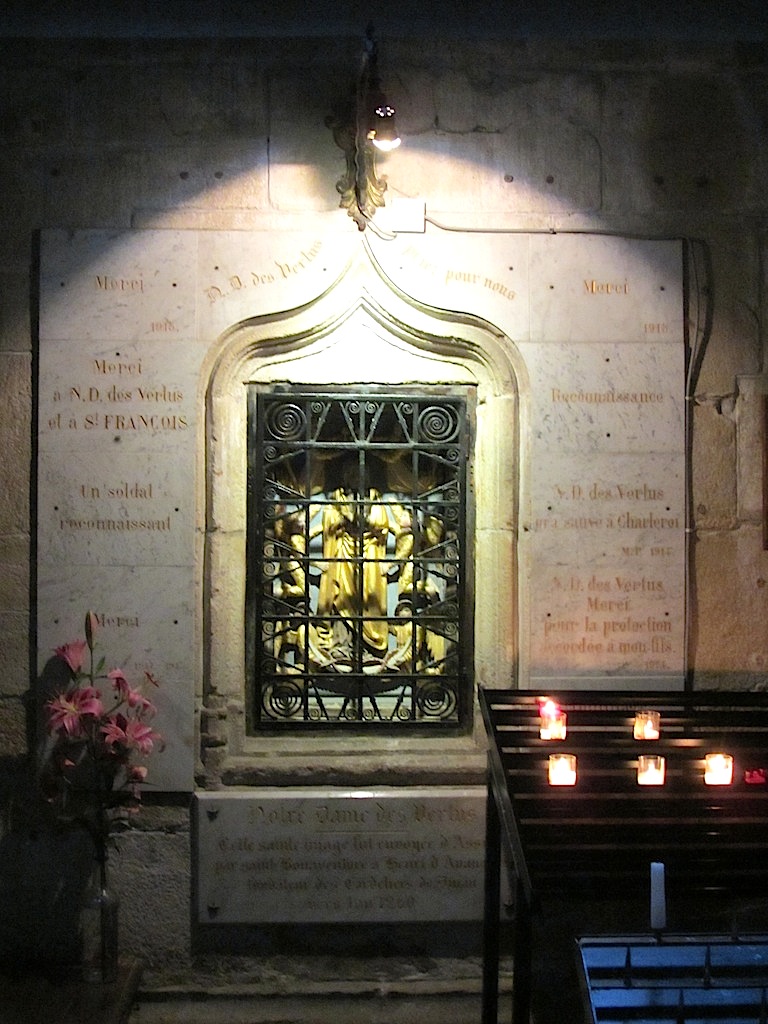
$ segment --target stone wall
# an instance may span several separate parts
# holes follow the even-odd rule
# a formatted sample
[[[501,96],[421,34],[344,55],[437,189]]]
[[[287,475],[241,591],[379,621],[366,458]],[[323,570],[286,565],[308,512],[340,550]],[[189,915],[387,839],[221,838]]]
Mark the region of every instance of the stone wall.
[[[689,585],[689,662],[694,686],[763,687],[768,679],[768,556],[763,548],[761,409],[768,382],[763,373],[768,107],[768,53],[760,46],[617,42],[466,42],[404,37],[386,40],[382,69],[405,143],[386,163],[390,197],[421,197],[433,222],[455,230],[585,232],[687,239],[694,407],[689,443],[694,539]],[[42,228],[274,230],[300,227],[306,214],[334,214],[343,161],[324,120],[351,86],[360,56],[359,39],[318,39],[6,40],[0,45],[0,193],[4,211],[0,255],[0,440],[0,649],[5,670],[0,681],[0,894],[7,911],[0,934],[0,955],[18,950],[21,933],[27,957],[48,953],[43,922],[58,860],[72,855],[46,836],[44,810],[35,806],[27,765],[29,692],[34,673],[34,443],[37,232]],[[154,798],[120,848],[117,877],[125,897],[124,948],[147,955],[158,972],[184,971],[195,949],[189,922],[189,823],[185,798]]]

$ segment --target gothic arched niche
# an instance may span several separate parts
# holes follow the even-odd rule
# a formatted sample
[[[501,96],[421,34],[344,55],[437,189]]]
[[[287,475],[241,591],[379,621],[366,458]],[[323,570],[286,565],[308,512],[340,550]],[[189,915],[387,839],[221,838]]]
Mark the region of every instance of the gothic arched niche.
[[[513,683],[518,647],[516,538],[520,487],[519,400],[522,365],[511,342],[485,323],[408,303],[362,261],[319,301],[299,310],[236,324],[222,338],[208,372],[206,443],[201,478],[205,480],[206,528],[203,542],[205,651],[201,730],[206,771],[229,782],[249,781],[269,766],[342,761],[356,778],[367,777],[379,751],[397,778],[406,779],[425,757],[440,778],[454,778],[463,761],[481,772],[483,755],[474,708],[476,686]],[[409,510],[421,516],[422,550],[436,540],[403,478],[408,459],[416,466],[420,457],[387,440],[378,452],[346,435],[340,449],[315,452],[315,470],[299,486],[285,467],[270,478],[283,493],[274,499],[255,500],[252,489],[264,486],[253,461],[263,467],[264,443],[289,434],[254,437],[255,396],[303,397],[286,404],[293,408],[319,396],[343,420],[343,401],[369,395],[380,417],[403,418],[393,402],[410,399],[421,412],[432,405],[444,411],[458,401],[467,418],[462,550],[465,555],[458,627],[467,635],[461,665],[448,664],[445,621],[417,653],[413,629],[408,638],[395,618],[429,596],[436,605],[446,600],[446,588],[427,553],[420,564],[421,586],[409,579],[402,551],[406,539],[394,524],[407,494]],[[322,517],[340,513],[342,488],[349,487],[357,517],[382,516],[392,536],[376,557],[390,566],[389,598],[382,589],[375,613],[361,611],[375,599],[363,576],[377,565],[361,550],[350,556],[360,580],[331,608],[331,587],[344,590],[339,578],[351,567],[323,546]],[[293,552],[276,561],[278,578],[264,590],[253,556],[291,546],[283,527],[298,510],[304,523]],[[303,735],[283,729],[278,737],[259,733],[260,717],[268,725],[290,724],[303,702],[299,719],[316,727]],[[254,662],[265,652],[274,672],[271,682],[254,693]],[[453,730],[398,730],[397,724],[425,726],[424,708]],[[265,533],[248,529],[255,508],[277,519]],[[420,689],[402,686],[402,673],[426,678],[430,666],[436,678]],[[309,604],[312,615],[298,627],[289,612]],[[393,719],[386,730],[366,728],[383,723],[383,692]],[[310,717],[304,691],[320,675]],[[429,492],[428,471],[421,469],[416,493]],[[330,479],[342,464],[357,480]],[[360,699],[346,675],[360,680],[366,700]],[[436,474],[433,484],[438,494],[449,476]],[[444,714],[453,694],[458,702],[456,715]],[[303,496],[291,505],[284,500],[292,488]],[[432,530],[445,534],[445,523],[431,518]],[[333,726],[333,755],[329,752],[327,724]],[[258,624],[260,615],[269,621],[265,633]],[[248,395],[252,395],[250,443]]]

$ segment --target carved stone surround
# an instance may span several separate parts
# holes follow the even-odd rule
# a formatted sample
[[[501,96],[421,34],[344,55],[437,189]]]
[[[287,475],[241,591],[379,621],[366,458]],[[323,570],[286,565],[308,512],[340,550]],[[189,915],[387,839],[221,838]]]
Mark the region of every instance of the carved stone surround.
[[[469,495],[474,501],[474,524],[475,608],[475,674],[475,686],[508,683],[514,678],[517,655],[516,533],[519,504],[519,379],[523,369],[512,342],[481,322],[413,305],[389,287],[370,260],[362,256],[324,296],[304,308],[235,325],[224,337],[209,372],[204,473],[207,515],[204,544],[206,629],[210,642],[202,704],[201,730],[205,777],[208,783],[242,784],[260,781],[300,782],[309,776],[338,784],[395,781],[466,783],[468,776],[479,781],[484,769],[484,749],[477,715],[472,733],[464,738],[430,739],[352,736],[250,737],[245,731],[244,628],[246,469],[246,383],[297,382],[308,384],[463,384],[477,389],[477,424]]]

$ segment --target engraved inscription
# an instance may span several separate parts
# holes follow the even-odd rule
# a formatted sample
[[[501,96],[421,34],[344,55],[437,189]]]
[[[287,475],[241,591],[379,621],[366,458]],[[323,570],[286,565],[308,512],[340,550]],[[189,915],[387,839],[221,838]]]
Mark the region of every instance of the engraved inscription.
[[[60,515],[58,519],[59,530],[70,533],[124,533],[145,532],[167,533],[173,529],[172,515],[152,516],[152,509],[155,498],[159,496],[160,489],[153,481],[123,481],[115,483],[101,483],[81,482],[77,488],[76,494],[83,499],[84,509],[78,514]],[[105,511],[110,502],[120,501],[119,509],[112,513]]]
[[[671,654],[680,639],[675,636],[676,626],[669,611],[644,612],[642,597],[649,594],[664,598],[666,593],[663,580],[617,576],[610,578],[593,575],[589,577],[573,575],[565,582],[556,576],[551,580],[554,594],[566,588],[581,595],[581,602],[571,602],[571,606],[579,609],[580,615],[568,618],[545,617],[543,626],[544,642],[541,646],[542,654],[556,659],[565,656],[588,654],[623,659],[630,657],[638,670],[655,671],[669,669],[665,656]]]
[[[142,362],[140,358],[134,361],[124,361],[118,360],[112,361],[102,358],[93,359],[93,369],[96,374],[104,375],[133,376],[142,374]]]
[[[415,270],[432,278],[449,288],[457,284],[467,285],[492,292],[512,302],[517,296],[516,291],[500,281],[485,274],[472,271],[465,268],[446,268],[426,259],[416,246],[407,246],[403,252],[403,257],[411,263]]]
[[[366,793],[356,797],[322,793],[298,797],[205,795],[198,799],[208,813],[200,813],[199,891],[201,920],[210,920],[209,907],[215,905],[217,922],[472,920],[481,918],[484,859],[483,790],[420,791],[426,795]]]
[[[187,413],[179,409],[186,397],[182,388],[162,382],[146,380],[146,372],[142,359],[128,360],[117,358],[94,358],[89,365],[94,383],[72,383],[65,393],[69,400],[68,412],[56,412],[47,418],[48,431],[105,431],[117,433],[161,433],[186,431],[191,426]],[[63,390],[56,388],[51,397],[54,405],[64,401]]]
[[[668,488],[655,481],[622,482],[589,480],[554,485],[545,514],[534,519],[533,527],[555,544],[560,536],[567,538],[565,561],[550,575],[548,588],[539,588],[539,610],[532,619],[532,657],[538,670],[576,670],[596,672],[649,673],[672,671],[681,662],[683,643],[683,621],[676,594],[670,590],[670,582],[676,579],[684,525],[683,513],[672,504]],[[589,566],[596,553],[609,568],[596,571]],[[671,543],[663,543],[663,534],[670,534]],[[635,536],[627,543],[626,534]]]
[[[102,628],[122,629],[123,628],[139,628],[140,622],[138,615],[113,615],[102,612],[95,612],[96,619]]]
[[[553,387],[551,391],[551,400],[556,403],[562,402],[571,404],[582,403],[589,405],[637,404],[642,405],[664,403],[665,397],[662,392],[601,390],[589,391],[566,391]]]
[[[629,283],[626,279],[622,282],[601,281],[594,279],[584,279],[584,288],[586,293],[590,295],[604,295],[621,296],[628,295],[630,291],[629,287]]]
[[[178,333],[178,328],[175,322],[165,316],[162,320],[153,320],[150,324],[150,333],[157,334]]]
[[[316,240],[300,251],[297,256],[289,260],[273,259],[270,264],[262,268],[245,270],[204,287],[203,291],[211,305],[233,294],[251,288],[260,288],[293,278],[305,272],[321,253],[324,243],[320,240]]]
[[[94,285],[97,290],[111,292],[118,292],[123,294],[140,293],[144,292],[144,280],[140,277],[133,278],[119,277],[115,277],[104,274],[96,274],[94,277]]]
[[[171,361],[162,355],[159,370],[156,356],[117,350],[109,354],[90,355],[80,363],[79,380],[60,380],[49,395],[51,413],[44,422],[49,433],[72,439],[74,458],[63,489],[61,473],[51,473],[50,518],[46,542],[57,559],[90,562],[105,558],[154,563],[160,557],[178,558],[188,514],[187,502],[174,497],[178,479],[163,451],[171,437],[187,433],[191,427],[187,389],[165,378],[173,370]],[[138,446],[122,447],[115,443],[131,436],[141,440]],[[163,445],[162,453],[151,451],[158,441]]]

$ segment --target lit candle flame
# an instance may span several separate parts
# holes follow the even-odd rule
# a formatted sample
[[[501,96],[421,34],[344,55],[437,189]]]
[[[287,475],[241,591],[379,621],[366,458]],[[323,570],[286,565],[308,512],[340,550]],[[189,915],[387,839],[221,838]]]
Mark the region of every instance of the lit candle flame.
[[[663,785],[665,780],[665,758],[657,755],[642,755],[638,758],[637,779],[637,784],[642,785],[652,786],[655,785]]]
[[[564,754],[560,755],[550,755],[548,767],[548,780],[550,785],[555,786],[572,786],[576,784],[576,768],[577,760],[575,755],[571,754]]]
[[[640,711],[636,713],[634,724],[634,738],[638,740],[655,740],[659,739],[660,733],[660,716],[658,712],[652,711]]]
[[[567,715],[554,700],[548,698],[542,700],[539,707],[540,721],[540,738],[546,740],[565,740],[567,733]]]
[[[731,785],[733,776],[733,759],[731,755],[720,753],[711,753],[706,755],[705,760],[705,783],[708,785]]]

